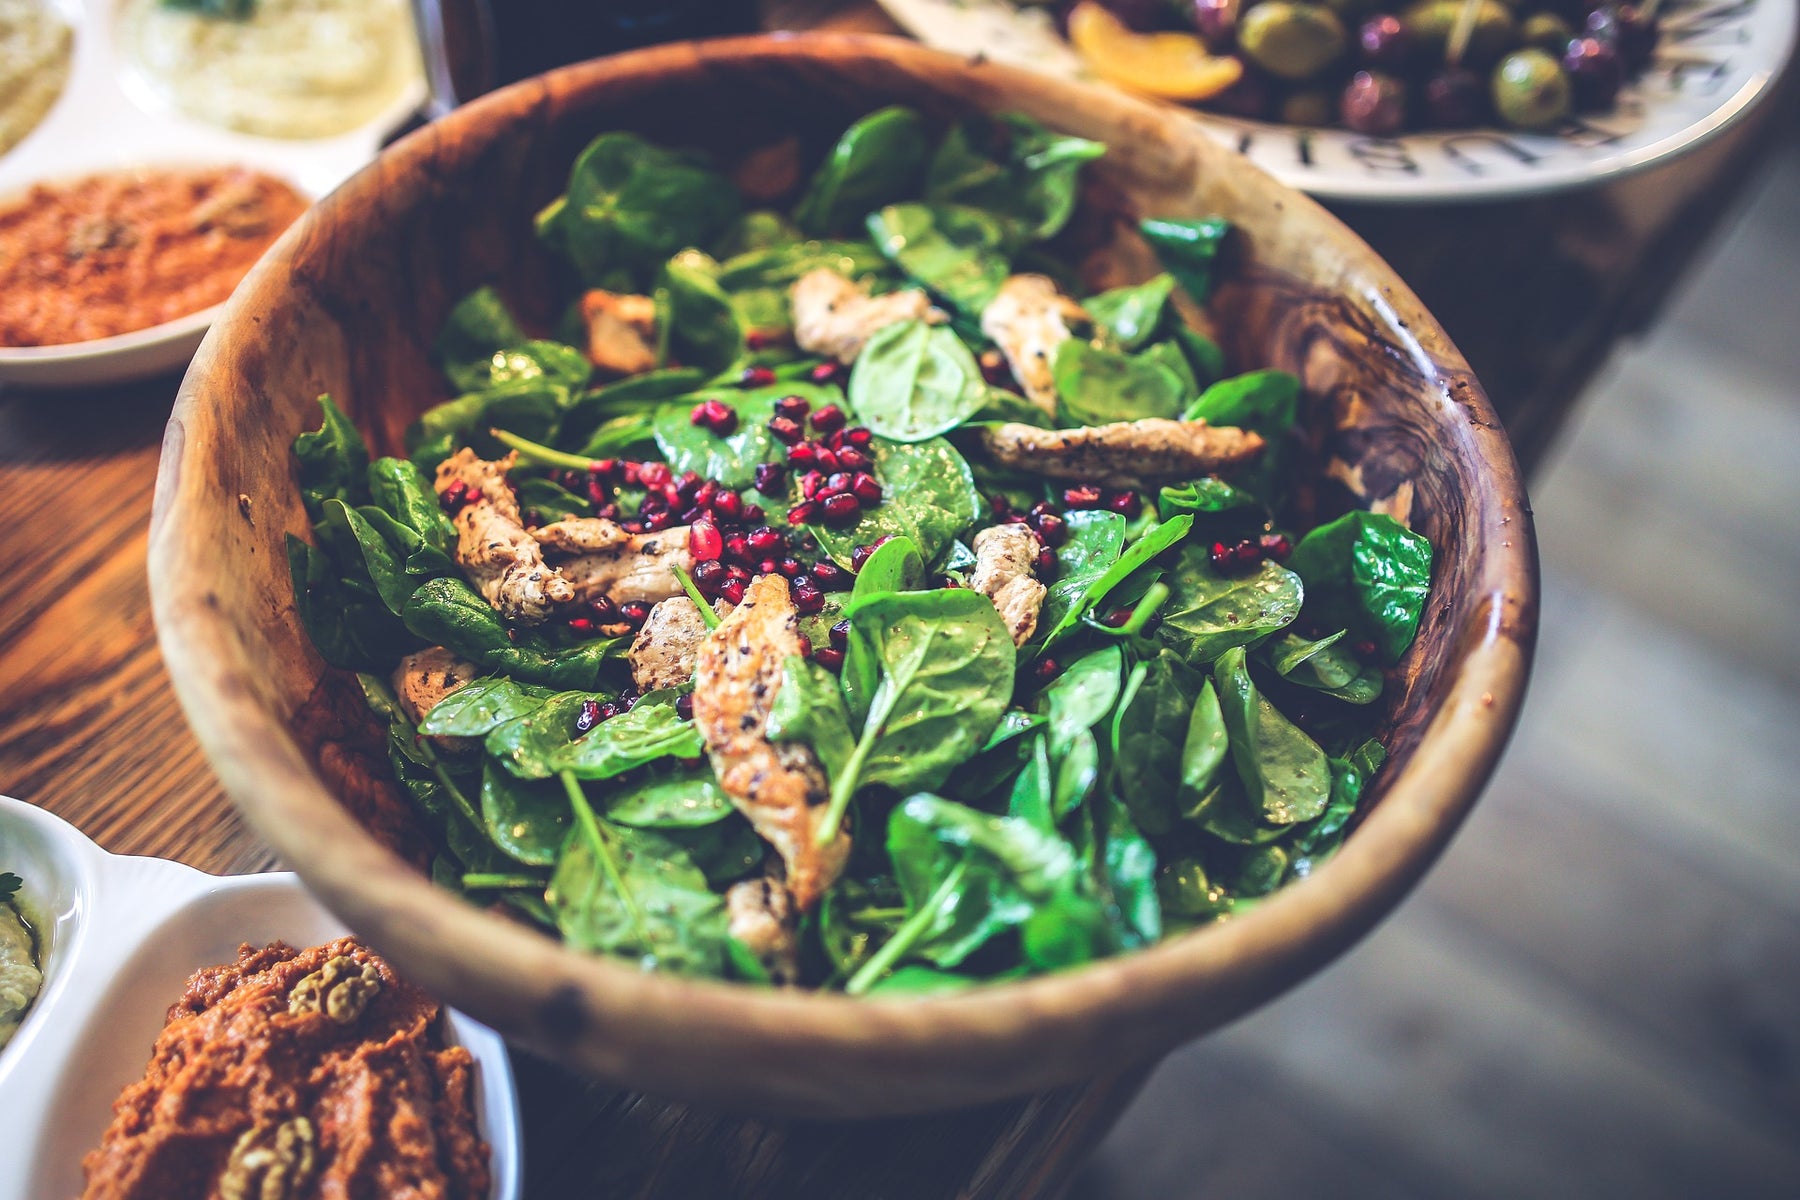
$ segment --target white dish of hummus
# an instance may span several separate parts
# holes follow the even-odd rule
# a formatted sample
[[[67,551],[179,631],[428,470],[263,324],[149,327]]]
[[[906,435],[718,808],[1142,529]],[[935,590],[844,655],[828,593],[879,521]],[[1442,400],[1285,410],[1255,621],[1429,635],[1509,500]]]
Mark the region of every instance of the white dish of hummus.
[[[22,881],[15,873],[0,873],[0,1051],[4,1049],[23,1022],[42,987],[43,977],[38,964],[37,935],[25,918],[23,906],[29,902],[20,898],[16,890]]]
[[[196,970],[234,961],[241,945],[285,941],[296,947],[321,945],[346,935],[345,926],[319,905],[292,872],[218,878],[167,860],[109,855],[62,820],[20,801],[0,796],[0,854],[34,893],[33,920],[43,922],[45,986],[11,1044],[0,1052],[0,1086],[9,1118],[0,1200],[32,1200],[83,1194],[82,1157],[99,1144],[121,1090],[141,1077],[170,1007]],[[455,1010],[447,1010],[449,1043],[466,1048],[476,1064],[474,1104],[480,1137],[491,1147],[491,1200],[518,1200],[522,1178],[517,1097],[505,1045],[496,1033]]]

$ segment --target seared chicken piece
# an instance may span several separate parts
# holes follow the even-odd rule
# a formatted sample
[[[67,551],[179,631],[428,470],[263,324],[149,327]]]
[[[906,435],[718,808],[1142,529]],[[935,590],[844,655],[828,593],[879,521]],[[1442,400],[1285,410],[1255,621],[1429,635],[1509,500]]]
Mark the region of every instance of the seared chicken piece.
[[[440,497],[460,484],[464,495],[452,519],[458,534],[456,561],[477,589],[508,621],[526,625],[542,624],[556,607],[575,599],[575,589],[554,569],[546,565],[538,542],[523,528],[517,498],[508,486],[507,473],[518,459],[515,451],[496,461],[482,460],[466,446],[438,466],[434,486]]]
[[[850,851],[850,837],[840,828],[823,849],[816,844],[828,797],[827,779],[810,747],[794,742],[772,743],[766,735],[767,720],[781,683],[784,659],[801,653],[803,640],[786,578],[767,574],[753,581],[733,613],[705,637],[697,657],[693,697],[694,721],[703,738],[720,787],[782,859],[796,908],[808,912],[842,871]]]
[[[443,647],[434,646],[403,657],[393,672],[391,679],[399,705],[416,727],[439,702],[474,680],[480,674],[480,668]],[[435,746],[446,753],[460,754],[479,746],[480,739],[462,737],[440,736],[427,739]]]
[[[1072,429],[1046,430],[1012,422],[985,430],[982,435],[986,452],[998,464],[1055,478],[1077,480],[1115,487],[1143,487],[1202,476],[1246,463],[1264,448],[1264,439],[1254,432],[1233,427],[1214,427],[1205,422],[1151,418]]]
[[[788,888],[779,878],[767,874],[734,884],[727,891],[725,899],[729,933],[755,955],[776,985],[790,986],[798,980],[798,950],[797,927],[800,913]]]
[[[869,296],[867,289],[829,268],[816,268],[796,281],[790,292],[795,341],[802,350],[836,359],[845,364],[853,362],[869,339],[880,329],[906,319],[930,319],[933,313],[928,296],[918,289],[908,289],[879,296]]]
[[[1068,322],[1091,323],[1091,319],[1076,301],[1060,293],[1051,279],[1035,273],[1010,276],[982,312],[981,329],[1002,351],[1028,400],[1054,417],[1058,401],[1052,378],[1053,357],[1057,347],[1074,336]]]
[[[992,599],[1016,647],[1022,645],[1032,636],[1047,589],[1034,576],[1035,561],[1040,550],[1040,543],[1029,527],[1020,522],[987,528],[976,535],[973,545],[977,560],[968,586]]]
[[[596,289],[586,292],[581,299],[581,314],[588,328],[588,357],[600,369],[620,375],[633,375],[651,370],[656,366],[655,341],[655,302],[650,296],[618,294]]]
[[[617,603],[639,601],[652,604],[684,592],[672,568],[676,565],[691,572],[694,565],[688,547],[688,527],[678,526],[654,533],[630,534],[614,522],[600,518],[569,518],[531,531],[548,558],[556,562],[560,575],[572,588],[574,599],[585,604],[605,596]]]
[[[681,594],[659,601],[652,609],[636,636],[628,656],[639,693],[682,687],[692,679],[697,652],[709,629],[700,609],[687,595]],[[722,616],[730,614],[731,606],[720,600],[714,610]]]

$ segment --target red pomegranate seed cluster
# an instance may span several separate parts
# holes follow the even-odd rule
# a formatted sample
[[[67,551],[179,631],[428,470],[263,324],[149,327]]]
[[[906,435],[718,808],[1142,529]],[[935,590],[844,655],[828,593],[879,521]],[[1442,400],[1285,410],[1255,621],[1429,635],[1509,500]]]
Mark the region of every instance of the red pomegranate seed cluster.
[[[456,480],[446,487],[440,495],[440,503],[447,512],[453,515],[475,499],[468,484],[462,480]]]
[[[738,417],[737,411],[722,401],[715,399],[709,399],[695,406],[690,415],[690,422],[697,427],[702,428],[722,437],[730,434],[738,427]]]
[[[874,476],[873,433],[865,427],[849,427],[843,408],[831,403],[813,411],[808,399],[794,394],[777,401],[767,426],[773,436],[786,446],[786,468],[799,472],[802,499],[788,510],[788,523],[796,525],[820,522],[837,527],[855,524],[864,509],[878,506],[883,500],[882,488]],[[785,475],[779,464],[765,464],[771,486]],[[758,470],[758,490],[770,494],[762,487],[763,467]],[[808,439],[808,427],[815,436]]]
[[[1292,550],[1291,544],[1285,536],[1271,533],[1257,538],[1246,538],[1233,543],[1214,541],[1209,550],[1209,561],[1216,570],[1228,574],[1258,566],[1265,558],[1283,562]]]
[[[1063,495],[1064,508],[1071,510],[1089,510],[1102,509],[1116,512],[1130,519],[1137,517],[1142,511],[1143,498],[1137,491],[1128,489],[1108,489],[1095,484],[1081,484],[1065,488]]]

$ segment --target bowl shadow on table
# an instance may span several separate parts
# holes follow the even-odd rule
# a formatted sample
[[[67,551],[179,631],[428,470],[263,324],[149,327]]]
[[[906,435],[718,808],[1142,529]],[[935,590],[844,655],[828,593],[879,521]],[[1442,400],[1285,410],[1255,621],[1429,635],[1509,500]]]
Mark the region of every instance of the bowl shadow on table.
[[[160,637],[186,711],[226,787],[256,827],[338,913],[414,978],[509,1035],[597,1076],[664,1094],[812,1115],[875,1115],[965,1104],[1025,1092],[1145,1059],[1247,1010],[1321,966],[1381,917],[1425,869],[1473,801],[1516,715],[1535,629],[1536,577],[1529,516],[1514,461],[1476,382],[1434,321],[1375,256],[1309,201],[1274,184],[1176,118],[1136,102],[883,39],[803,37],[671,46],[569,69],[488,97],[407,139],[292,229],[243,285],[197,357],[168,430],[152,535],[152,579]],[[712,151],[726,165],[791,136],[811,164],[854,116],[888,103],[909,103],[939,122],[970,108],[1015,109],[1110,146],[1092,171],[1091,212],[1066,234],[1097,288],[1155,271],[1147,250],[1125,231],[1136,215],[1226,215],[1239,225],[1241,246],[1211,305],[1233,363],[1294,369],[1308,385],[1307,458],[1323,483],[1305,501],[1320,510],[1384,500],[1404,508],[1438,548],[1437,579],[1418,642],[1399,668],[1385,735],[1393,754],[1372,813],[1336,860],[1247,917],[1067,975],[935,1001],[867,1004],[672,980],[574,954],[432,889],[362,831],[405,848],[410,825],[353,678],[325,668],[306,642],[293,608],[282,537],[307,532],[288,445],[316,420],[315,395],[331,392],[381,452],[398,451],[408,422],[445,394],[428,349],[445,313],[469,289],[495,283],[526,317],[548,328],[565,285],[533,239],[528,215],[563,189],[571,161],[594,133],[612,127]]]

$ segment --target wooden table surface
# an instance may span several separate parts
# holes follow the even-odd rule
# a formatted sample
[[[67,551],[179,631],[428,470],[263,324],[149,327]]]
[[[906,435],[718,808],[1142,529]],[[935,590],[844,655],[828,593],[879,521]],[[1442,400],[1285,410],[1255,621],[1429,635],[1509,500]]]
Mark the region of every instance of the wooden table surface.
[[[56,811],[113,852],[165,856],[217,873],[257,871],[276,865],[227,803],[183,721],[156,649],[145,578],[146,535],[160,436],[177,380],[165,378],[131,386],[61,394],[0,391],[0,790]],[[1640,328],[1724,213],[1772,127],[1795,116],[1792,69],[1782,99],[1683,161],[1583,194],[1458,208],[1404,209],[1344,205],[1338,212],[1397,266],[1442,320],[1482,378],[1528,466],[1539,457],[1586,380],[1618,340]],[[517,1056],[527,1140],[528,1197],[834,1197],[1053,1197],[1134,1094],[1147,1069],[1123,1064],[1117,1076],[1036,1097],[937,1116],[854,1124],[758,1120],[700,1110],[578,1080],[549,1063]],[[796,1],[775,7],[780,24],[891,31],[871,6]]]

